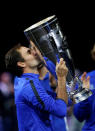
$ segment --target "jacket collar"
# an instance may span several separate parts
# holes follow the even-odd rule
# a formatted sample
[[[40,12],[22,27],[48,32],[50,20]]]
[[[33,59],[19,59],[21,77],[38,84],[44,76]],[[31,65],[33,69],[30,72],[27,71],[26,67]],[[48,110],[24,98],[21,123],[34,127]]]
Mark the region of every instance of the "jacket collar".
[[[22,74],[21,78],[28,78],[26,77],[31,78],[31,77],[34,78],[39,78],[39,74],[29,73],[25,73],[23,74]]]

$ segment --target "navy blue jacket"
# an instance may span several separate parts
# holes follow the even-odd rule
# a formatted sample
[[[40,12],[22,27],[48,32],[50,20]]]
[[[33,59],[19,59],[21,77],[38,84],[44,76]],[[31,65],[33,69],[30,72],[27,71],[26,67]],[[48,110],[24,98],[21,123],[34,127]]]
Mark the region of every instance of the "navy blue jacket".
[[[19,131],[53,131],[53,126],[52,128],[51,122],[49,118],[50,114],[54,115],[60,118],[64,118],[62,117],[66,116],[67,110],[67,106],[65,102],[63,100],[59,99],[54,99],[54,94],[48,91],[48,93],[45,88],[48,87],[49,90],[50,86],[49,88],[49,81],[47,86],[45,80],[43,81],[39,80],[39,76],[38,74],[28,73],[24,73],[20,78],[16,77],[15,80],[15,87],[14,85],[15,93],[15,100],[17,111],[17,115]]]

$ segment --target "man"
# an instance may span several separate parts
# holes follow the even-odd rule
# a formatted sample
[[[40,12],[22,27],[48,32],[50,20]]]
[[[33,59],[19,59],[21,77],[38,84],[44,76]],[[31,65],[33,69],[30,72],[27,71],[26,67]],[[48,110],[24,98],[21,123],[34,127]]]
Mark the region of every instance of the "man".
[[[95,131],[95,70],[91,70],[93,71],[87,73],[87,76],[90,76],[90,88],[93,94],[88,99],[84,101],[74,105],[74,114],[76,117],[80,122],[84,122],[84,124],[82,130],[83,131],[89,131],[87,130],[91,131]],[[91,50],[91,56],[94,61],[95,61],[95,44],[94,42],[93,48]]]
[[[79,103],[74,105],[74,114],[79,121],[82,122],[85,120],[85,123],[82,129],[82,131],[89,131],[87,130],[91,131],[95,131],[95,71],[90,71],[92,72],[87,73],[87,76],[90,76],[90,82],[91,83],[87,82],[88,84],[88,88],[90,83],[90,89],[91,89],[93,94],[91,95],[93,96],[91,96],[87,99]],[[86,81],[84,77],[83,79],[82,77],[82,81],[84,78],[84,81]]]
[[[56,101],[52,96],[47,93],[44,86],[45,86],[44,82],[43,81],[44,76],[47,72],[48,71],[43,72],[43,73],[39,71],[40,67],[43,66],[43,61],[39,55],[38,54],[37,50],[33,45],[32,49],[27,48],[20,45],[18,45],[16,46],[10,50],[8,52],[5,57],[5,59],[6,67],[17,76],[20,76],[15,79],[15,100],[17,111],[17,115],[19,131],[53,131],[51,123],[49,119],[49,115],[52,114],[59,117],[63,117],[66,115],[67,109],[67,105],[68,99],[66,91],[66,78],[68,70],[63,59],[60,59],[59,65],[57,62],[56,68],[56,72],[58,80],[57,97]],[[49,87],[49,83],[47,83],[48,85]]]
[[[42,60],[46,63],[45,66],[39,66],[41,67],[37,70],[40,72],[40,82],[42,82],[42,84],[46,85],[44,86],[47,93],[53,97],[55,100],[56,98],[57,84],[57,80],[56,80],[57,78],[55,70],[56,67],[55,64],[46,57],[42,57],[41,53],[40,52],[36,47],[32,41],[30,41],[30,48],[33,47],[35,47],[37,52]],[[65,117],[63,117],[61,118],[56,116],[52,114],[51,113],[50,118],[53,130],[56,131],[60,131],[58,130],[63,131],[67,131],[67,128],[65,122]],[[48,85],[49,83],[50,85],[50,86]]]

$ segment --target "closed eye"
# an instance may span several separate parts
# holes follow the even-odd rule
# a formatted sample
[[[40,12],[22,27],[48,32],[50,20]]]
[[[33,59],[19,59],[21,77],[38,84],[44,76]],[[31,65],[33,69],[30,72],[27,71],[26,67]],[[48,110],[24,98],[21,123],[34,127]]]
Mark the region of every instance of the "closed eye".
[[[31,49],[28,49],[27,52],[29,54],[31,54]]]

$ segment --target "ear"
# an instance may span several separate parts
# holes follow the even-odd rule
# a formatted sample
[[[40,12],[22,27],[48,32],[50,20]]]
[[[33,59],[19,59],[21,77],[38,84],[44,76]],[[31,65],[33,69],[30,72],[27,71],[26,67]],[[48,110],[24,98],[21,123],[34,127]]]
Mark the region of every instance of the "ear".
[[[21,67],[25,67],[27,65],[23,62],[17,62],[17,65]]]

